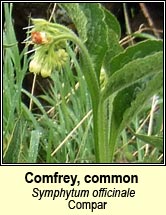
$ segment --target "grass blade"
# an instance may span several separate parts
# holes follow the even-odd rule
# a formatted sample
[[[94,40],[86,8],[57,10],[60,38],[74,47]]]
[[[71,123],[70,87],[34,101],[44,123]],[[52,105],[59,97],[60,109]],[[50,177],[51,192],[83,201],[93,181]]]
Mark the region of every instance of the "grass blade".
[[[40,139],[40,132],[38,130],[35,130],[31,131],[30,147],[29,149],[28,156],[28,163],[36,163],[38,154],[38,151]]]

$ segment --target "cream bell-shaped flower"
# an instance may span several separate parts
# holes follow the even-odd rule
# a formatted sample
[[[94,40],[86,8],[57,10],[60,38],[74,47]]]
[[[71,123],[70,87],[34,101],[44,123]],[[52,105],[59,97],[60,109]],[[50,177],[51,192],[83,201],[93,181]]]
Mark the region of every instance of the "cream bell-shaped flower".
[[[36,60],[35,58],[31,60],[29,64],[29,70],[30,72],[35,74],[39,74],[41,70],[41,66],[42,67],[40,62],[37,61],[39,60]]]
[[[52,71],[52,69],[47,63],[41,68],[40,72],[42,77],[45,78],[50,76]]]

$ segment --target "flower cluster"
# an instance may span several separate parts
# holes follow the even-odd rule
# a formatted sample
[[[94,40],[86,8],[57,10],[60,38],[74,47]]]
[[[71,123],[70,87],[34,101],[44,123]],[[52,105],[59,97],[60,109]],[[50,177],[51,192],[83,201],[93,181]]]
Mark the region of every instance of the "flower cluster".
[[[63,41],[56,41],[55,37],[63,34],[59,31],[51,28],[47,21],[40,19],[32,19],[34,26],[32,26],[32,28],[30,32],[31,34],[31,41],[34,45],[34,50],[35,52],[30,62],[29,67],[29,71],[35,74],[41,74],[41,76],[45,78],[46,77],[50,76],[52,71],[55,69],[59,70],[63,67],[66,62],[68,58],[68,54],[65,50],[66,42],[62,40]]]

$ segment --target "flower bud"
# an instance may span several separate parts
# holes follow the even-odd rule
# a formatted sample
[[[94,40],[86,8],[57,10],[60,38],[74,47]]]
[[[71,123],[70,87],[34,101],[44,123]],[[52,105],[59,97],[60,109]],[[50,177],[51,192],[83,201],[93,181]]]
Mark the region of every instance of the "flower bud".
[[[63,49],[59,49],[57,53],[57,54],[59,58],[60,59],[64,61],[65,62],[67,60],[68,56],[67,52]]]
[[[48,66],[50,65],[46,64],[41,68],[41,72],[40,70],[41,74],[41,76],[44,78],[49,77],[51,74],[52,68]]]
[[[66,62],[68,57],[68,56],[67,52],[63,49],[58,49],[60,50],[56,51],[55,56],[56,54],[55,60],[56,58],[56,67],[59,69],[61,69]]]
[[[29,71],[35,74],[41,73],[40,72],[41,68],[41,64],[35,59],[34,59],[30,61],[29,67]]]
[[[33,43],[36,44],[43,44],[48,43],[48,40],[45,32],[33,31],[31,34],[31,38]]]

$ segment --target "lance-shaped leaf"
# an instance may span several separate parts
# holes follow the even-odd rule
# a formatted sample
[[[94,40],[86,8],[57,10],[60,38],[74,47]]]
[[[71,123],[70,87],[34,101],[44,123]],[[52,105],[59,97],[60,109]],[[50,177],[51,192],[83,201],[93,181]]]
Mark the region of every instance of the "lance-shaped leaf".
[[[108,99],[109,101],[112,100],[110,103],[111,118],[110,123],[109,142],[110,149],[111,153],[111,161],[113,158],[114,151],[118,136],[119,136],[120,132],[119,128],[121,123],[123,119],[123,115],[126,110],[130,107],[132,101],[135,99],[136,95],[136,90],[139,85],[137,82],[136,84],[135,84],[124,89],[118,93],[112,96]]]
[[[66,10],[67,14],[72,20],[74,24],[81,39],[85,42],[87,39],[87,26],[86,28],[87,23],[87,19],[85,15],[81,9],[79,4],[77,3],[59,3],[58,5],[61,7]]]
[[[111,76],[108,78],[108,82],[105,87],[105,88],[102,93],[102,99],[104,100],[114,93],[124,89],[144,78],[156,73],[161,72],[163,68],[163,54],[162,52],[158,52],[156,53],[141,59],[137,59],[130,62]]]
[[[119,40],[121,36],[121,30],[120,25],[118,21],[114,15],[110,13],[107,9],[104,9],[105,17],[105,19],[104,20],[107,26],[108,30],[107,34],[108,44],[108,49],[105,56],[103,64],[103,66],[105,70],[108,74],[110,73],[111,63],[110,63],[113,58],[114,57],[119,54],[119,53],[123,51],[123,49],[121,45],[119,44]]]
[[[112,104],[112,111],[111,122],[110,129],[111,127],[110,134],[109,143],[111,152],[111,156],[113,156],[114,151],[117,140],[118,137],[123,129],[131,122],[133,118],[137,113],[141,111],[145,103],[155,94],[159,92],[162,88],[162,80],[163,76],[161,72],[156,75],[153,78],[147,85],[145,89],[137,94],[136,96],[133,88],[137,87],[137,84],[131,86],[119,92],[115,97]]]
[[[122,52],[118,55],[113,58],[110,63],[110,75],[112,75],[112,74],[120,69],[125,65],[130,62],[139,58],[143,58],[147,56],[156,53],[154,52],[162,51],[163,49],[163,42],[160,40],[147,40],[142,42],[135,44],[137,45],[130,46],[127,48]]]
[[[101,5],[96,3],[80,3],[80,6],[82,10],[86,16],[88,22],[87,27],[87,40],[85,44],[87,48],[94,66],[98,79],[99,77],[99,76],[104,57],[108,47],[107,40],[107,31],[108,31],[106,23],[104,21],[104,13],[103,9]]]
[[[121,132],[125,127],[133,118],[143,107],[146,102],[155,94],[156,94],[162,90],[163,84],[162,86],[163,80],[163,73],[161,72],[157,74],[156,74],[149,82],[144,90],[138,93],[136,99],[132,102],[130,107],[127,109],[126,110],[123,115],[123,119],[120,125],[119,126],[119,132]]]
[[[119,55],[119,52],[120,54],[123,50],[123,48],[124,47],[120,46],[118,36],[112,29],[109,29],[108,32],[108,45],[109,47],[107,51],[103,62],[103,66],[108,75],[110,74],[111,70],[110,68],[112,67],[111,62],[111,61],[114,57]]]
[[[134,132],[132,132],[134,136],[135,136],[146,143],[151,145],[157,148],[162,151],[163,149],[163,137],[161,136],[153,136],[155,135],[149,136],[141,134],[138,134]]]
[[[106,23],[108,28],[111,29],[117,34],[119,40],[121,36],[121,28],[119,23],[116,17],[105,8],[103,8],[105,16],[105,19],[104,19]]]

